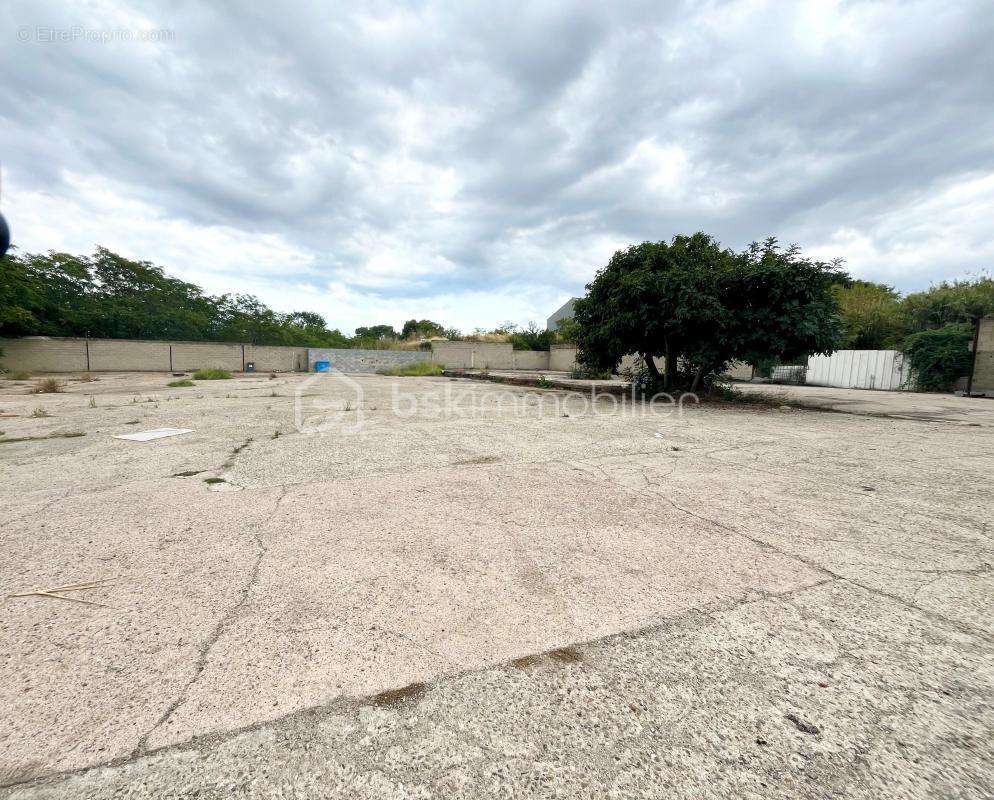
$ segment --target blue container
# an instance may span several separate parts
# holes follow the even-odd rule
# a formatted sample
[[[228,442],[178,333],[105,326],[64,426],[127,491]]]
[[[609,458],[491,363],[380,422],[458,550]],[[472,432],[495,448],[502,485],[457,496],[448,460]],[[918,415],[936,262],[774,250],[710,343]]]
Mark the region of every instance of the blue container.
[[[314,366],[315,372],[328,372],[330,369],[330,361],[316,361]]]

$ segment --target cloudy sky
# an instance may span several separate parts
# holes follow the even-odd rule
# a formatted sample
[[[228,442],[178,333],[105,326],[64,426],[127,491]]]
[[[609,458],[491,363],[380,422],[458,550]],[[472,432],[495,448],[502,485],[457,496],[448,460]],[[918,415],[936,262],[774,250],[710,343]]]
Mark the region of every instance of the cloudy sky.
[[[251,292],[279,310],[316,310],[341,329],[427,317],[464,329],[541,319],[576,294],[615,250],[630,243],[704,229],[735,249],[771,233],[823,257],[844,257],[852,273],[909,290],[994,267],[994,10],[989,2],[586,2],[316,3],[70,2],[6,0],[0,6],[0,140],[4,209],[21,250],[90,252],[95,244],[150,261],[213,292]]]

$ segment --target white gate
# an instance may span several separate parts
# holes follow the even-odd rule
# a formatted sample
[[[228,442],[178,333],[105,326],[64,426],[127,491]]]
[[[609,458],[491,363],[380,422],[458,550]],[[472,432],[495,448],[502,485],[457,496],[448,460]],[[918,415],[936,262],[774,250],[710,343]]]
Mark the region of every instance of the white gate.
[[[909,389],[910,368],[900,351],[890,350],[839,350],[828,356],[811,356],[808,361],[806,383],[810,384],[846,388],[893,390]]]

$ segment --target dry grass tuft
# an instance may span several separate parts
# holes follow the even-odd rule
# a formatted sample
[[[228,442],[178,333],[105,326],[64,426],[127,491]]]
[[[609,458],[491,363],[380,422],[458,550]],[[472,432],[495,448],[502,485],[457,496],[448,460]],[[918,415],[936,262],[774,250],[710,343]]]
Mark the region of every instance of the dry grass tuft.
[[[32,391],[36,394],[49,393],[62,393],[64,384],[54,377],[40,379],[35,385]]]

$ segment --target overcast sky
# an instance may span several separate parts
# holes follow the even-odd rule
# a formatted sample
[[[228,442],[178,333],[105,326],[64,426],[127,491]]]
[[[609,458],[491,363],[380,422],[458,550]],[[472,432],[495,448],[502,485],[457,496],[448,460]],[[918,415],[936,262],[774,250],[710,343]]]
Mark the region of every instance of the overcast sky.
[[[911,290],[994,266],[994,9],[989,1],[849,2],[416,3],[226,3],[58,2],[6,0],[0,6],[0,159],[3,169],[2,207],[21,250],[90,252],[97,243],[128,256],[149,260],[211,292],[253,292],[278,310],[315,310],[340,329],[426,317],[467,330],[504,321],[542,321],[571,295],[577,295],[614,250],[634,242],[704,229],[735,249],[771,234],[824,258],[844,257],[851,273]]]

